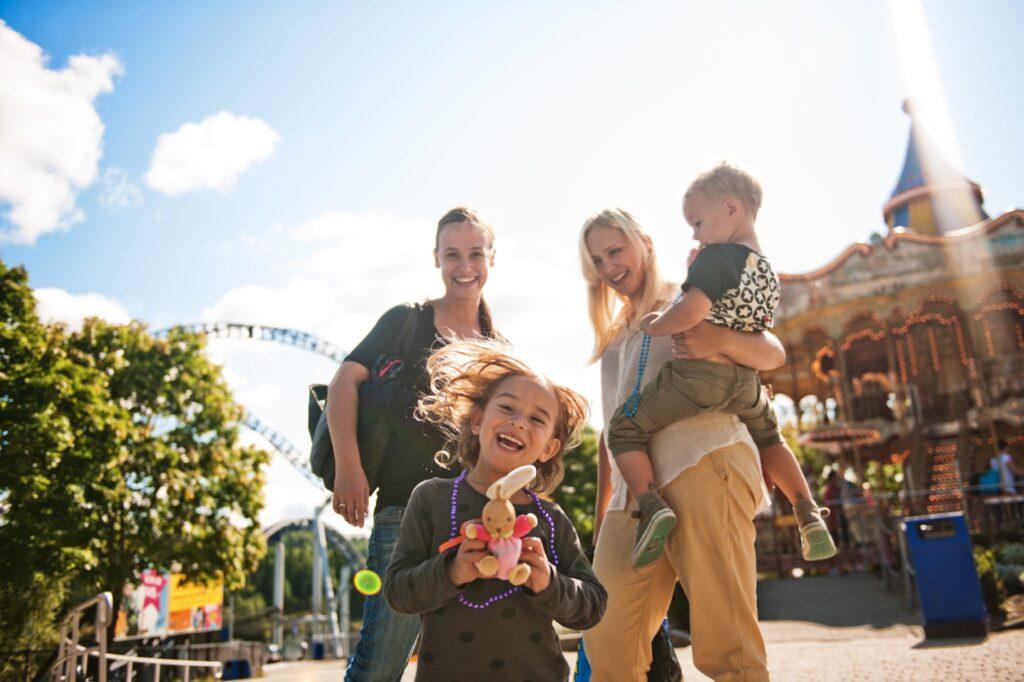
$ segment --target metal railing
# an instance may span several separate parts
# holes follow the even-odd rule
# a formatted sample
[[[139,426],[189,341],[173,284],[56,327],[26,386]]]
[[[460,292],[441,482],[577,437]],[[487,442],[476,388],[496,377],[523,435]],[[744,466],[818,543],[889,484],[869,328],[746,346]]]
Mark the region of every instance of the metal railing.
[[[263,668],[266,662],[266,645],[261,642],[231,640],[231,641],[200,644],[189,643],[171,646],[133,647],[133,654],[137,656],[162,659],[166,665],[173,661],[186,661],[216,663],[222,664],[230,660],[245,659],[249,663],[252,677],[261,677]]]
[[[95,659],[96,679],[100,682],[106,682],[112,662],[116,668],[125,667],[125,680],[131,680],[136,665],[143,665],[152,668],[152,681],[159,682],[163,668],[180,668],[185,682],[189,682],[192,669],[206,669],[217,675],[222,669],[222,661],[203,661],[145,657],[134,654],[115,654],[108,651],[107,631],[112,622],[112,596],[110,592],[104,592],[74,607],[63,620],[60,627],[57,658],[51,667],[52,678],[60,682],[76,682],[80,675],[87,676],[90,669],[90,659]],[[94,624],[96,643],[87,645],[80,643],[82,618],[86,611],[93,608],[96,612]]]
[[[132,680],[135,665],[152,666],[152,682],[160,682],[162,669],[166,667],[175,668],[180,668],[184,682],[190,682],[190,674],[193,669],[207,669],[219,678],[223,664],[219,661],[201,661],[144,657],[131,654],[117,654],[107,653],[100,658],[99,667],[102,682],[106,679],[107,661],[123,662],[126,670],[126,680]]]
[[[58,656],[51,669],[54,679],[62,681],[73,682],[77,680],[79,669],[87,671],[89,656],[96,654],[101,662],[98,674],[99,682],[106,682],[107,670],[103,662],[107,652],[107,630],[112,621],[112,596],[110,592],[104,592],[74,607],[62,621],[59,633]],[[79,642],[82,616],[89,608],[96,608],[95,627],[96,645],[84,646]]]

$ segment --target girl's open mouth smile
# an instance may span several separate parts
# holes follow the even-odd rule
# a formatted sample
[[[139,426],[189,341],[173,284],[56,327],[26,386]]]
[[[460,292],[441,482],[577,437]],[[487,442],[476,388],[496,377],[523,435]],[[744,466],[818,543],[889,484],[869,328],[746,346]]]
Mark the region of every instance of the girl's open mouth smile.
[[[505,434],[498,434],[496,438],[498,444],[501,448],[511,452],[518,452],[525,448],[525,444],[513,437]]]

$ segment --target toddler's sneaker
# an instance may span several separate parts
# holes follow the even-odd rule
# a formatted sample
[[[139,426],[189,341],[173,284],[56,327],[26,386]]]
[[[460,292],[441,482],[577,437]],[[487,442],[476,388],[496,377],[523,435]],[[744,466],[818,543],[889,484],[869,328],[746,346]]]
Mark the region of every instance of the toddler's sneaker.
[[[830,513],[827,508],[821,508],[812,500],[799,500],[794,506],[794,511],[798,524],[800,534],[802,555],[805,561],[821,561],[835,556],[837,550],[832,538],[822,518]]]
[[[642,494],[638,501],[640,519],[634,544],[631,555],[633,565],[638,568],[647,565],[659,557],[663,551],[666,539],[676,522],[676,515],[660,496],[653,490]]]

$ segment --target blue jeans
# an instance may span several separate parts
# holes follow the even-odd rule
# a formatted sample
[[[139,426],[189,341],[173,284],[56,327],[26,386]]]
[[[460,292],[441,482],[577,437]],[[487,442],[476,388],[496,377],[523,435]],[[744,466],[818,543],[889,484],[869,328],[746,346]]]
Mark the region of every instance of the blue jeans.
[[[407,665],[420,628],[420,620],[418,616],[399,614],[392,610],[384,598],[383,591],[366,599],[359,642],[353,655],[349,660],[345,678],[345,682],[397,682],[401,677]],[[375,572],[383,579],[397,540],[405,506],[387,506],[375,515],[369,543],[367,568]]]

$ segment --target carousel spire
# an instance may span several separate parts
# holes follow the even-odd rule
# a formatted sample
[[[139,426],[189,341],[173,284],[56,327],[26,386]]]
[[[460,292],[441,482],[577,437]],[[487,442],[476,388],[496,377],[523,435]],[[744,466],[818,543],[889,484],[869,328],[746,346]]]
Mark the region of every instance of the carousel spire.
[[[895,187],[883,210],[885,221],[890,230],[900,227],[909,229],[919,233],[936,235],[956,230],[988,219],[982,204],[983,198],[981,187],[968,179],[945,158],[923,132],[915,117],[914,107],[910,100],[904,100],[903,109],[911,119],[910,132],[903,167]]]

